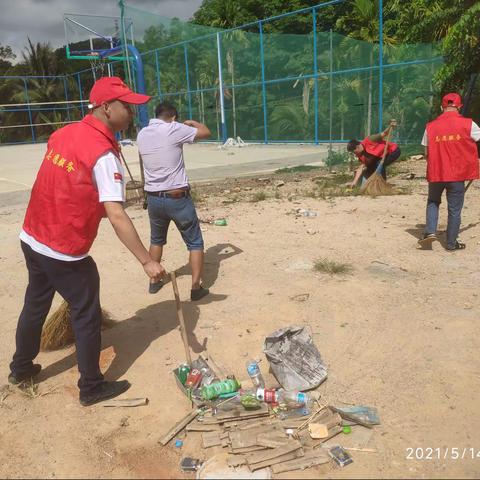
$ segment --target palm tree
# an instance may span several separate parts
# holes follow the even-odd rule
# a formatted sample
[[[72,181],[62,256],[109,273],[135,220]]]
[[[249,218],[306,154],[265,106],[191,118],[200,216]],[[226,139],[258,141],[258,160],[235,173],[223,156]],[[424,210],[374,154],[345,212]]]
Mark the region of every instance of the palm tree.
[[[352,30],[350,29],[349,37],[369,43],[369,66],[373,67],[374,44],[379,41],[379,17],[378,0],[352,0],[351,3],[353,8],[352,15],[349,19],[343,18],[338,24],[350,22],[356,27]],[[373,68],[370,68],[368,82],[367,118],[365,131],[367,135],[371,135],[372,117],[373,76]],[[390,45],[395,43],[395,39],[384,33],[383,40],[385,44]]]

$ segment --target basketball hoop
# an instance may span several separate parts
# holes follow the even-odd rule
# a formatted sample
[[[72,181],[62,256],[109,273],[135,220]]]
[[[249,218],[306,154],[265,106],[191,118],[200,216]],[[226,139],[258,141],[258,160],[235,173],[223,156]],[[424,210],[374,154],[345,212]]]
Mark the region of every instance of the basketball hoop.
[[[105,76],[105,69],[107,62],[107,58],[101,56],[99,52],[91,52],[87,54],[88,55],[91,68],[95,81],[97,80],[97,76],[101,77]]]

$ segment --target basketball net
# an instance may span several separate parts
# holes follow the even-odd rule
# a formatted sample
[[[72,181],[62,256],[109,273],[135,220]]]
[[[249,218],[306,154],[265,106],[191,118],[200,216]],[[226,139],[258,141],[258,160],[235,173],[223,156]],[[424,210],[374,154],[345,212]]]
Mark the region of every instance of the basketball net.
[[[100,78],[105,76],[105,68],[109,66],[107,64],[108,59],[105,57],[101,57],[98,52],[92,52],[87,55],[91,58],[89,60],[93,76],[95,81]],[[108,67],[107,70],[107,75],[110,76],[110,71]]]

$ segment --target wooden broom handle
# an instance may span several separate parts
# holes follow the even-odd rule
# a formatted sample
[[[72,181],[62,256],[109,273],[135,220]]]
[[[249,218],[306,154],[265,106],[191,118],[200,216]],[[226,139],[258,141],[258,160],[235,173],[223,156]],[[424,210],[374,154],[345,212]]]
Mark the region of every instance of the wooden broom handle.
[[[383,165],[386,158],[388,148],[393,127],[391,124],[388,129],[388,133],[385,142],[386,142],[385,145],[383,154],[382,159],[379,165]]]
[[[123,154],[121,150],[120,151],[120,155],[123,162],[126,168],[132,182],[134,182],[134,179],[130,170]]]
[[[176,278],[175,272],[173,270],[170,274],[172,284],[175,298],[176,306],[177,316],[180,326],[180,330],[185,350],[186,358],[188,365],[191,366],[192,362],[190,351],[188,343],[188,339],[185,324],[182,310],[180,300],[178,288]]]

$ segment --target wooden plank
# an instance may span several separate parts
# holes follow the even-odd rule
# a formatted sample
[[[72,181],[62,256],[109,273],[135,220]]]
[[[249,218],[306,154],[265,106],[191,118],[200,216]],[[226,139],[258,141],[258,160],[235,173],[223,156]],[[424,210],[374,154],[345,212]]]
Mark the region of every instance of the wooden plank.
[[[257,445],[263,446],[269,448],[273,448],[280,447],[286,445],[290,441],[288,437],[285,433],[281,432],[277,433],[276,431],[272,433],[265,433],[257,435],[257,442],[256,440]]]
[[[304,469],[323,464],[329,463],[331,459],[329,456],[320,454],[319,452],[310,452],[303,457],[273,465],[272,470],[274,474],[298,470],[304,470]]]
[[[263,451],[268,450],[264,447],[260,446],[252,446],[250,447],[241,448],[237,449],[232,449],[230,446],[230,453],[237,454],[244,454],[254,452]]]
[[[221,439],[221,446],[224,448],[228,447],[230,444],[228,439]]]
[[[246,460],[246,455],[229,455],[227,458],[227,464],[231,467],[236,467],[244,465],[246,465],[247,461]]]
[[[262,462],[291,452],[301,448],[300,442],[295,440],[291,440],[288,444],[283,446],[268,450],[264,452],[254,453],[247,457],[247,461],[249,465]]]
[[[257,445],[257,438],[259,434],[267,433],[271,433],[276,434],[278,431],[275,426],[267,424],[268,425],[261,425],[255,428],[251,428],[247,430],[235,430],[230,432],[229,434],[233,449],[234,448],[239,448]]]
[[[163,445],[165,445],[176,435],[198,416],[199,412],[195,407],[191,412],[184,417],[171,428],[159,441]]]
[[[267,467],[272,466],[276,464],[284,462],[291,461],[299,457],[302,457],[304,453],[302,447],[292,452],[261,462],[251,465],[247,463],[251,471],[253,471]]]
[[[215,431],[222,432],[223,428],[220,426],[215,424],[211,425],[204,425],[200,423],[197,421],[198,422],[193,422],[190,424],[186,426],[186,431],[189,432],[211,432]]]
[[[203,448],[209,448],[214,446],[218,446],[222,445],[222,440],[221,440],[219,432],[204,432],[202,435],[202,442]]]
[[[232,411],[220,413],[214,416],[210,414],[206,414],[201,421],[206,424],[210,422],[214,423],[218,423],[226,421],[230,421],[242,419],[253,418],[269,415],[269,408],[267,404],[262,404],[260,409],[249,411],[239,407],[235,408]]]

